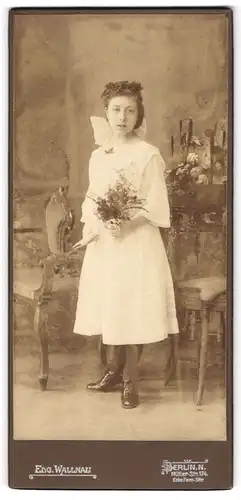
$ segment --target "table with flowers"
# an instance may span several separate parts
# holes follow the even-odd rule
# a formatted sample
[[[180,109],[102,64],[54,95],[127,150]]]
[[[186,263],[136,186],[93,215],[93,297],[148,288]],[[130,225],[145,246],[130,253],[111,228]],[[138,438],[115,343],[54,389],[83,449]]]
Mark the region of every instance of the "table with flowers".
[[[195,136],[193,132],[194,128],[193,120],[189,118],[186,122],[180,120],[178,137],[171,136],[171,158],[177,160],[175,165],[165,173],[171,208],[172,226],[166,235],[167,249],[175,279],[226,273],[227,208],[226,204],[227,188],[227,131],[225,126],[216,123],[212,129],[206,129],[202,137]],[[188,264],[188,254],[190,258]]]

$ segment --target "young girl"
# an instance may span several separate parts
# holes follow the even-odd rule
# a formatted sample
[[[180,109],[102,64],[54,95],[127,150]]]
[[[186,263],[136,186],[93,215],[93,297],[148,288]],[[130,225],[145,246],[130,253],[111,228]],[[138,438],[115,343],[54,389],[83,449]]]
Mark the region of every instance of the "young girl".
[[[83,243],[87,245],[79,284],[79,290],[74,333],[86,335],[101,335],[103,344],[107,346],[108,366],[106,373],[100,380],[87,386],[90,390],[101,391],[112,391],[120,380],[120,373],[123,379],[121,397],[121,403],[124,408],[135,408],[139,403],[138,376],[138,362],[142,345],[164,340],[170,334],[177,334],[178,330],[172,278],[159,227],[166,228],[170,227],[170,212],[164,174],[165,165],[158,149],[145,141],[141,134],[144,127],[144,109],[140,83],[123,81],[107,84],[102,95],[106,118],[92,118],[96,141],[100,146],[91,155],[89,166],[89,188],[82,206],[82,221],[84,222]],[[119,228],[105,225],[96,215],[96,206],[92,195],[103,197],[110,186],[114,186],[120,171],[141,194],[145,201],[143,209],[137,209],[130,221],[123,222]]]

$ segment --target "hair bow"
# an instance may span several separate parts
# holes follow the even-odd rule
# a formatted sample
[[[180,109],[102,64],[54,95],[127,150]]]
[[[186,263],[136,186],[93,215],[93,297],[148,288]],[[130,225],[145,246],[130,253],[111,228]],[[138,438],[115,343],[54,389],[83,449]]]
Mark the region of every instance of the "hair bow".
[[[112,131],[109,125],[107,120],[103,117],[91,116],[90,119],[93,128],[95,144],[99,146],[103,146],[112,142]],[[139,128],[134,130],[135,134],[141,138],[142,139],[144,139],[146,135],[147,131],[147,127],[145,118],[144,118],[140,127]]]

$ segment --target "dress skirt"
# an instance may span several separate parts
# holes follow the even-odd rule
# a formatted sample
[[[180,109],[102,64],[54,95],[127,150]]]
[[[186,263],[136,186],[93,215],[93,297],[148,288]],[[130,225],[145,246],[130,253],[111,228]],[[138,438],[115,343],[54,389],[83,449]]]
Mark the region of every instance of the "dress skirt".
[[[95,335],[102,335],[103,343],[112,345],[143,344],[161,341],[169,335],[178,333],[178,327],[172,277],[165,249],[159,228],[147,220],[133,230],[126,227],[118,237],[113,237],[107,229],[103,228],[98,239],[87,246],[83,263],[79,284],[79,291],[74,329],[74,333],[88,336]]]

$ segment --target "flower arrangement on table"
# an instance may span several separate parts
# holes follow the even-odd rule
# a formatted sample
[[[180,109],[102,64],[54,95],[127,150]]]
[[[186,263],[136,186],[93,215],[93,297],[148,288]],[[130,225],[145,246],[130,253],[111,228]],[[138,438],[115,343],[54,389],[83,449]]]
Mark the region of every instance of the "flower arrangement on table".
[[[177,139],[171,136],[171,153],[173,158],[175,146],[178,145],[178,155],[180,159],[173,169],[167,170],[165,175],[166,177],[167,188],[170,195],[183,196],[181,195],[195,196],[198,186],[214,184],[222,184],[226,179],[225,173],[226,165],[226,152],[225,148],[226,138],[226,133],[224,129],[221,140],[221,145],[218,145],[215,140],[217,129],[217,124],[215,124],[214,129],[207,129],[203,137],[198,137],[193,135],[193,122],[191,117],[188,122],[187,130],[183,132],[183,120],[179,121],[179,138]]]
[[[178,137],[171,136],[171,155],[170,164],[171,168],[165,172],[166,184],[170,200],[172,224],[169,233],[169,253],[177,234],[182,234],[182,236],[187,237],[190,231],[197,231],[196,236],[196,246],[199,247],[199,230],[208,224],[219,227],[224,224],[224,216],[226,208],[226,187],[225,183],[227,179],[227,131],[223,129],[218,130],[218,123],[216,123],[213,129],[206,129],[202,137],[195,136],[193,133],[194,126],[193,121],[190,117],[187,123],[181,120],[179,121],[179,133]]]

